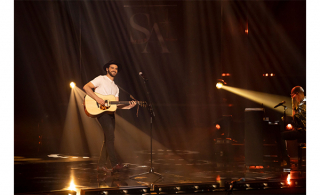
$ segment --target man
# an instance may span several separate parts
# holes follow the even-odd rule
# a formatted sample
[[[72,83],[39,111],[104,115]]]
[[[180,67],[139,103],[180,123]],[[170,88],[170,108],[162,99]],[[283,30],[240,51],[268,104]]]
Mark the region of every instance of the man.
[[[281,166],[286,166],[290,167],[290,158],[288,155],[285,140],[298,140],[298,142],[305,142],[306,140],[306,97],[305,97],[303,88],[300,86],[296,86],[291,90],[292,108],[293,126],[293,130],[289,131],[285,131],[281,133],[281,153],[280,158],[282,159]]]
[[[115,135],[114,137],[115,125],[115,117],[114,113],[110,114],[105,112],[104,114],[98,116],[98,120],[103,130],[104,134],[104,140],[100,154],[97,170],[104,172],[109,172],[105,164],[108,157],[112,166],[112,172],[116,172],[120,171],[123,167],[120,163],[119,165],[116,155],[114,145],[114,141]],[[86,84],[83,88],[87,94],[99,103],[99,104],[104,105],[105,101],[97,96],[92,89],[95,89],[95,92],[104,95],[114,95],[117,101],[119,101],[119,87],[115,84],[114,79],[117,74],[121,69],[121,65],[117,62],[112,60],[106,63],[103,68],[105,72],[106,70],[106,75],[101,75]],[[128,106],[122,105],[117,106],[118,109],[131,109],[136,105],[136,101],[131,101]]]

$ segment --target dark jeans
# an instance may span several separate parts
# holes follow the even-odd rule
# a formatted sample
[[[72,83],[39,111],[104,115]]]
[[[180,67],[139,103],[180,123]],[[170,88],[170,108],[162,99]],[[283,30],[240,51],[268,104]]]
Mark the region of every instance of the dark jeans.
[[[297,140],[299,142],[306,142],[306,131],[290,130],[292,131],[283,131],[281,134],[280,139],[280,144],[278,144],[280,153],[280,159],[284,159],[288,158],[287,148],[285,140]]]
[[[114,145],[115,135],[114,137],[115,125],[115,115],[113,114],[104,114],[100,116],[99,115],[98,120],[99,122],[102,127],[104,134],[104,141],[102,146],[98,163],[99,166],[102,166],[106,163],[108,156],[112,166],[113,167],[118,163],[115,151]]]

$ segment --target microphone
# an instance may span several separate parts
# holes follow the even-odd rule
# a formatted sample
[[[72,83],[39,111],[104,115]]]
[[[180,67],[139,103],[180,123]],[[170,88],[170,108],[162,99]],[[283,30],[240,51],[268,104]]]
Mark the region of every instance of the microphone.
[[[282,102],[278,104],[273,108],[276,108],[284,104],[285,103],[287,102],[283,101]]]
[[[139,72],[139,74],[144,81],[148,81],[148,79],[144,76],[142,72]]]

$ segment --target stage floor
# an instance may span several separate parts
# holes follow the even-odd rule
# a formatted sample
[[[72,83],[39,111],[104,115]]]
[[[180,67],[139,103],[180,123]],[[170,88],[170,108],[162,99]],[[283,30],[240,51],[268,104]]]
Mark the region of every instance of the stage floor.
[[[263,182],[276,181],[286,183],[288,172],[279,166],[252,167],[247,167],[243,161],[229,162],[218,160],[214,161],[206,159],[199,159],[192,158],[186,159],[185,154],[189,151],[177,151],[173,152],[160,155],[156,151],[153,157],[153,162],[154,172],[161,174],[162,177],[152,173],[134,177],[133,176],[150,171],[150,158],[145,154],[139,156],[144,156],[145,160],[141,164],[136,163],[124,162],[128,167],[122,172],[112,175],[111,172],[104,173],[100,173],[96,170],[98,157],[70,156],[59,154],[48,154],[41,157],[31,157],[15,156],[14,173],[14,193],[45,192],[56,190],[67,190],[74,184],[78,195],[81,189],[90,189],[116,187],[135,186],[149,186],[152,192],[154,185],[186,184],[203,183],[218,183],[221,188],[225,188],[228,182],[234,181],[243,178],[242,181],[251,182],[259,181]],[[300,170],[298,175],[295,174],[296,179],[305,179],[306,172]],[[300,189],[299,194],[305,194],[305,189]],[[292,159],[292,163],[296,163],[296,159]],[[146,153],[141,150],[141,154]],[[136,162],[133,158],[131,162]],[[292,170],[296,169],[293,165]]]

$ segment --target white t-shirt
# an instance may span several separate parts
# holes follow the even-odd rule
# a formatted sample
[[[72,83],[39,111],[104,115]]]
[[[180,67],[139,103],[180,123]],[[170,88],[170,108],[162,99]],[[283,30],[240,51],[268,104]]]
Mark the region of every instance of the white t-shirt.
[[[105,75],[100,75],[91,81],[92,84],[96,87],[95,92],[100,94],[103,95],[114,95],[115,97],[119,97],[119,89],[115,82],[110,79]]]

